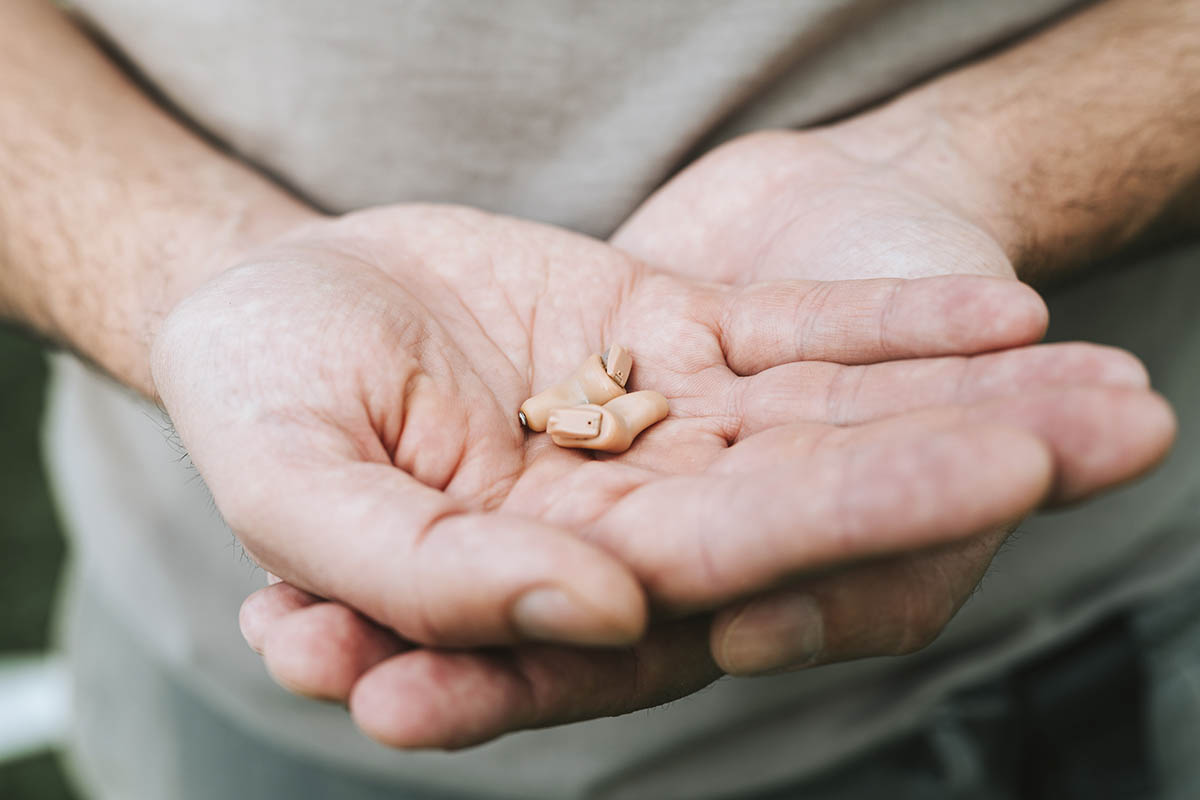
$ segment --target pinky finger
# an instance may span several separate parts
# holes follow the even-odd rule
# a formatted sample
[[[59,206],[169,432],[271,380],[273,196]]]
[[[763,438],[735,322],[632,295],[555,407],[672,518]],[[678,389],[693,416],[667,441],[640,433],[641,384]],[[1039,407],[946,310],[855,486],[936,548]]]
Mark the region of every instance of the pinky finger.
[[[401,652],[411,649],[411,645],[391,631],[381,627],[340,603],[320,602],[296,611],[277,621],[265,639],[263,654],[266,667],[275,681],[292,692],[309,697],[347,703],[356,680],[375,665]]]
[[[269,586],[251,594],[243,601],[239,614],[239,626],[242,634],[247,643],[253,650],[261,655],[265,638],[276,622],[293,612],[319,602],[321,598],[285,583],[268,574]]]
[[[277,582],[249,596],[244,602],[239,617],[239,624],[247,643],[262,656],[269,673],[276,681],[289,690],[306,696],[343,702],[347,701],[354,681],[371,667],[408,647],[403,640],[341,604],[327,601],[282,582]]]

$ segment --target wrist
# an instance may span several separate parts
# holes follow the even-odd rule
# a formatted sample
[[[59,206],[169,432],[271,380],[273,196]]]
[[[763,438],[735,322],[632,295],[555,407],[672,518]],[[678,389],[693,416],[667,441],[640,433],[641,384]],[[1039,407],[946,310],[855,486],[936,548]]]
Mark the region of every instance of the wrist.
[[[150,369],[150,354],[165,319],[184,299],[225,272],[246,261],[250,254],[325,216],[269,186],[264,186],[262,193],[231,193],[228,204],[219,214],[207,219],[195,229],[160,244],[156,248],[163,256],[160,280],[149,286],[142,286],[137,303],[139,323],[129,344],[135,351],[131,362],[136,370],[132,375],[118,373],[117,377],[153,399],[158,399]]]
[[[81,354],[127,385],[153,397],[147,354],[165,314],[185,295],[249,247],[313,214],[276,186],[199,139],[155,105],[99,52],[52,2],[0,3],[0,72],[4,85],[0,104],[0,316]]]
[[[878,181],[891,186],[908,186],[914,195],[930,201],[993,240],[1019,277],[1033,256],[1007,184],[975,154],[987,145],[972,137],[963,122],[940,107],[935,93],[923,91],[904,96],[893,103],[814,132],[872,172]]]
[[[172,238],[154,244],[152,249],[161,255],[163,279],[157,288],[145,288],[139,299],[139,308],[147,336],[152,339],[163,319],[186,297],[221,274],[251,258],[253,254],[315,221],[325,219],[324,215],[269,187],[262,187],[267,190],[254,196],[232,191],[218,213],[197,222],[196,226]]]
[[[1035,280],[1116,254],[1153,236],[1168,238],[1195,231],[1200,215],[1185,209],[1200,185],[1200,152],[1194,135],[1200,120],[1200,66],[1195,44],[1200,32],[1200,4],[1178,0],[1114,0],[1092,6],[994,56],[938,78],[861,119],[868,126],[910,127],[915,144],[904,168],[933,176],[933,187],[961,198],[980,224],[992,231],[1022,277]]]
[[[255,176],[249,180],[198,187],[196,205],[168,210],[164,205],[148,204],[123,219],[124,232],[113,231],[88,249],[85,242],[68,244],[52,272],[74,271],[109,276],[109,283],[99,295],[83,298],[60,292],[45,292],[37,315],[27,321],[42,334],[83,356],[125,385],[156,401],[158,396],[150,371],[150,353],[165,318],[179,302],[216,276],[243,260],[244,255],[320,215]],[[238,167],[236,178],[248,177]]]
[[[1121,194],[1130,187],[1106,185],[1096,178],[1107,166],[1101,161],[1111,154],[1088,152],[1072,143],[1074,121],[1067,115],[1050,123],[1053,112],[1027,100],[977,97],[987,93],[988,81],[980,85],[969,76],[955,76],[927,87],[916,100],[939,122],[943,150],[954,153],[962,174],[969,174],[978,217],[1005,250],[1021,279],[1033,281],[1069,271],[1089,260],[1108,255],[1135,239],[1163,209],[1155,203],[1129,205]]]

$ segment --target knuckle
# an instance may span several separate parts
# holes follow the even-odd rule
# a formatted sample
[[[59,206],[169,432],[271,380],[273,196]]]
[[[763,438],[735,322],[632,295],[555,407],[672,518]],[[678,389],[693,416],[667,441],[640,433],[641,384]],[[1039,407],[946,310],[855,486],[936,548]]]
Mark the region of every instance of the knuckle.
[[[822,343],[821,339],[826,333],[821,324],[825,315],[833,306],[833,296],[836,286],[833,282],[817,282],[806,289],[796,304],[792,328],[794,333],[794,349],[797,359],[804,360],[809,358],[808,354],[821,351]]]
[[[887,289],[887,293],[879,306],[877,323],[878,351],[886,358],[891,358],[895,348],[894,343],[896,338],[892,332],[894,327],[894,321],[897,311],[901,304],[904,290],[906,285],[903,281],[897,280]]]
[[[435,578],[440,574],[438,562],[444,557],[441,546],[461,515],[447,511],[430,518],[413,536],[409,553],[410,565],[402,570],[398,579],[390,581],[391,587],[386,605],[386,619],[380,620],[409,640],[430,645],[451,643],[451,632],[449,627],[446,604],[442,602]]]

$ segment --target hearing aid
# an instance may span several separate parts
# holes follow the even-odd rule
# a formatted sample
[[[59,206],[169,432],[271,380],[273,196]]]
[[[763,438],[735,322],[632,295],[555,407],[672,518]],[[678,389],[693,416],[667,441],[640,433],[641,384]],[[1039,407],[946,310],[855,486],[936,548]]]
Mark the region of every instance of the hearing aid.
[[[530,398],[522,404],[518,413],[518,418],[522,425],[532,431],[539,432],[545,430],[551,413],[556,409],[591,404],[602,405],[626,393],[625,387],[632,367],[632,355],[620,345],[613,345],[603,354],[594,354],[582,363],[570,377]]]
[[[589,404],[572,407],[557,408],[550,412],[546,429],[555,444],[561,447],[596,450],[614,453],[625,452],[641,432],[668,415],[669,410],[666,398],[656,391],[644,390],[618,396],[604,404]]]

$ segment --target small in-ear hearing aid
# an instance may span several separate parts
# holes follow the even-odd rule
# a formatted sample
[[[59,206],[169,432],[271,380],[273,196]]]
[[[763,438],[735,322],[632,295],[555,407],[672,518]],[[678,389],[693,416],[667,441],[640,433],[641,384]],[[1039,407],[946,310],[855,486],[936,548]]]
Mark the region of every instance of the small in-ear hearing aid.
[[[624,452],[644,429],[666,417],[669,411],[667,399],[656,391],[645,390],[621,395],[602,405],[594,404],[554,409],[549,416],[547,430],[555,444],[562,447],[588,449],[616,453]]]
[[[612,345],[603,355],[591,355],[570,377],[530,398],[521,405],[518,416],[522,425],[535,432],[545,431],[550,414],[556,409],[589,404],[604,404],[615,398],[625,394],[625,388],[632,366],[632,355],[620,345]]]

